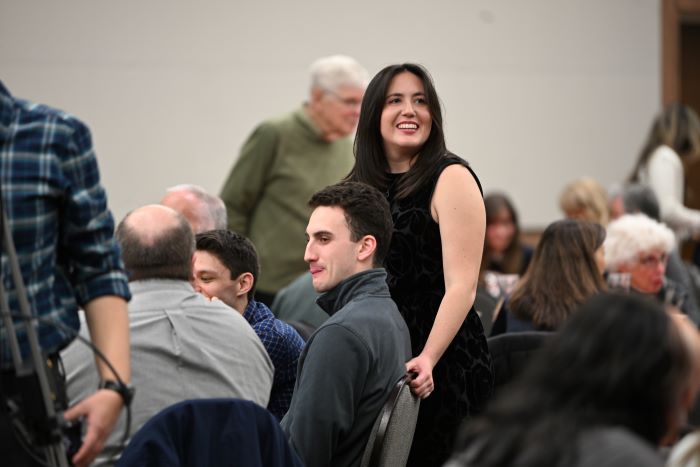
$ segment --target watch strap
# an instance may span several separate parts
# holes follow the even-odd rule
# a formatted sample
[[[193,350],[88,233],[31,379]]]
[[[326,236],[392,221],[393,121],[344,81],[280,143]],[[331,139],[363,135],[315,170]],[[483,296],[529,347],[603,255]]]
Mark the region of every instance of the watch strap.
[[[134,389],[128,385],[118,381],[112,380],[102,380],[99,385],[97,389],[105,389],[112,390],[118,393],[122,398],[125,406],[129,406],[133,398],[134,393]]]

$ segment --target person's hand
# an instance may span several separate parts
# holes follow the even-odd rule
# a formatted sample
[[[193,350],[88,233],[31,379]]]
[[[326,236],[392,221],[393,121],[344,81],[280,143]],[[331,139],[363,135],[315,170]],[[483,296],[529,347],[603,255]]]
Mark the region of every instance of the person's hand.
[[[434,391],[434,384],[432,376],[432,371],[434,364],[430,358],[422,354],[406,362],[406,368],[408,372],[412,372],[416,374],[416,376],[410,383],[411,390],[414,394],[422,399],[426,398]]]
[[[122,397],[114,390],[103,389],[96,392],[73,406],[64,412],[64,418],[69,421],[83,417],[87,428],[82,445],[72,460],[76,467],[84,467],[92,463],[95,458],[103,448],[107,438],[116,423],[123,405]]]

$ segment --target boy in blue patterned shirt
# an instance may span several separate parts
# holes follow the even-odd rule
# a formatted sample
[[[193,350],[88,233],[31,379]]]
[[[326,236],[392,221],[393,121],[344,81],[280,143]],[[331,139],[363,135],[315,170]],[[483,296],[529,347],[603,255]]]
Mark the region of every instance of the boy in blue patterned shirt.
[[[211,299],[218,299],[240,312],[253,328],[265,347],[274,365],[275,372],[268,410],[280,420],[288,410],[291,400],[296,378],[297,363],[304,344],[303,339],[291,326],[275,318],[267,306],[253,299],[259,270],[257,253],[252,243],[245,237],[229,230],[215,230],[198,234],[196,238],[196,250],[193,261],[194,288],[200,293]]]

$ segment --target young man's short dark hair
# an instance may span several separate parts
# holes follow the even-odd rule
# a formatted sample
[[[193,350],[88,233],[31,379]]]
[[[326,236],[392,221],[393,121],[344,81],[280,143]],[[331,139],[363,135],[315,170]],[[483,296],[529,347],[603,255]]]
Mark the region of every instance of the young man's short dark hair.
[[[361,182],[343,182],[327,187],[315,193],[309,201],[309,206],[313,208],[322,206],[327,207],[339,207],[343,209],[351,234],[351,240],[356,242],[366,235],[371,235],[376,239],[377,245],[374,257],[374,266],[381,265],[388,252],[393,229],[393,223],[388,202],[382,193],[375,188]]]
[[[247,294],[249,300],[253,299],[255,291],[255,287],[259,273],[259,266],[257,252],[251,241],[245,237],[235,232],[224,229],[206,231],[196,235],[196,249],[200,251],[205,251],[217,257],[226,268],[230,271],[231,279],[234,279],[246,272],[253,274],[253,286]]]

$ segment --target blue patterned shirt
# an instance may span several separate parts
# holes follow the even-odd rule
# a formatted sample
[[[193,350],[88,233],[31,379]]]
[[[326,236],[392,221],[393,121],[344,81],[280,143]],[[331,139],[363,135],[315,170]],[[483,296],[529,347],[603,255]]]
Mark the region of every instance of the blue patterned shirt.
[[[296,378],[296,374],[299,357],[304,346],[304,341],[294,328],[282,321],[275,318],[270,309],[262,303],[250,300],[243,316],[252,327],[262,342],[272,361],[275,370],[272,389],[267,409],[280,420],[288,411],[291,401]]]
[[[76,330],[80,329],[77,308],[100,296],[115,295],[130,299],[127,279],[123,269],[118,246],[113,236],[114,223],[107,204],[105,191],[100,184],[97,164],[88,128],[74,117],[49,107],[13,98],[0,81],[0,182],[6,210],[33,314],[59,321]],[[42,322],[38,327],[41,349],[51,353],[65,346],[73,339],[71,334]],[[1,267],[3,284],[8,293],[10,311],[19,313],[15,289],[6,255],[3,250]],[[2,367],[9,367],[11,360],[4,323],[0,320],[0,350]],[[28,354],[24,324],[21,320],[15,320],[24,356]]]

